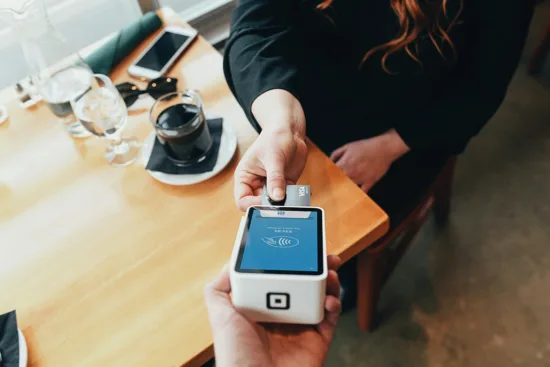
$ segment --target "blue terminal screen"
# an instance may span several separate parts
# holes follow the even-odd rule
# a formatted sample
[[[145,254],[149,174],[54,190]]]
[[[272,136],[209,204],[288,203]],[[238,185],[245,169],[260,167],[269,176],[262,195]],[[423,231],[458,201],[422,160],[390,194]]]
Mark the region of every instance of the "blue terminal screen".
[[[238,270],[247,272],[278,273],[318,274],[322,273],[322,241],[320,227],[320,218],[322,214],[316,211],[303,212],[296,216],[285,210],[281,216],[263,216],[260,210],[254,209],[248,219],[238,264]]]

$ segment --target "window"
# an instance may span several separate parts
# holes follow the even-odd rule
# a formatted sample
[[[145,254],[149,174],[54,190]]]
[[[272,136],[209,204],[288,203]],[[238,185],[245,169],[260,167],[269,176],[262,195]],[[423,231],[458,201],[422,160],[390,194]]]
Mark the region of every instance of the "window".
[[[231,13],[236,4],[236,0],[159,0],[159,6],[172,8],[175,11],[186,21],[199,31],[199,33],[211,43],[216,44],[224,40],[229,34],[229,25]]]
[[[34,0],[45,2],[50,19],[56,29],[62,33],[73,51],[81,49],[127,25],[141,16],[141,6],[148,8],[152,6],[170,7],[199,31],[210,43],[217,43],[226,38],[229,32],[229,19],[236,0],[87,0]],[[0,88],[3,88],[24,78],[29,72],[22,50],[13,32],[5,25],[0,22],[0,71]],[[4,0],[10,2],[20,3],[21,0]]]
[[[208,40],[211,44],[215,45],[222,42],[229,36],[230,20],[232,12],[236,5],[236,0],[202,0],[195,6],[181,12],[182,18],[186,20],[194,27],[199,30],[202,36]]]
[[[110,34],[137,19],[142,14],[136,0],[45,0],[51,22],[63,35],[74,52]],[[21,47],[13,32],[5,25],[1,25],[0,30],[0,71],[0,88],[3,88],[25,77],[29,72]]]

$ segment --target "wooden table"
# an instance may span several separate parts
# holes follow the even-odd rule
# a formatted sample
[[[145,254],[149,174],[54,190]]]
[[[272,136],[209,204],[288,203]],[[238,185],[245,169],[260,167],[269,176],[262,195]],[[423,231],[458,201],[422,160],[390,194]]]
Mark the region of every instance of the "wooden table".
[[[10,121],[0,127],[0,314],[16,308],[20,326],[29,344],[29,365],[34,366],[103,366],[198,366],[213,356],[212,339],[203,298],[203,286],[216,276],[229,258],[241,214],[234,205],[232,175],[237,161],[256,136],[226,85],[222,72],[222,57],[204,39],[199,39],[172,70],[171,75],[180,78],[181,87],[191,87],[201,91],[207,109],[223,116],[238,131],[239,149],[237,156],[225,171],[205,183],[188,187],[172,187],[156,182],[139,163],[123,169],[110,167],[103,157],[105,143],[98,139],[72,140],[43,103],[32,110],[23,110],[18,106],[10,89],[0,92],[0,101],[9,107]],[[388,227],[387,215],[367,197],[312,144],[309,161],[301,180],[312,185],[314,205],[324,207],[327,213],[328,252],[341,255],[344,260],[354,256],[384,234]],[[146,110],[131,115],[127,132],[143,139],[152,131]],[[116,82],[129,79],[125,70],[143,47],[132,53],[112,75]],[[173,12],[164,10],[164,19],[166,24],[183,24]]]

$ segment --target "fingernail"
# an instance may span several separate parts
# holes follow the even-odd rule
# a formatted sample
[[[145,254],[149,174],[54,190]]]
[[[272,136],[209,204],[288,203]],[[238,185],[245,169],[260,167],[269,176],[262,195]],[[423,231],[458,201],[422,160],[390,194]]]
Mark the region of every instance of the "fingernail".
[[[283,200],[284,198],[284,193],[282,189],[278,188],[275,188],[273,192],[273,199],[277,201]]]

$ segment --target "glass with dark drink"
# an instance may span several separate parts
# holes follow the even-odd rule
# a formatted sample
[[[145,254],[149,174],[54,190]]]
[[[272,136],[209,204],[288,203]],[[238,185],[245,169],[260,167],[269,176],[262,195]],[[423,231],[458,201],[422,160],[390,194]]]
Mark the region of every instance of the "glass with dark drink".
[[[183,165],[193,165],[203,160],[208,156],[213,144],[213,140],[208,127],[204,113],[201,99],[197,91],[188,90],[187,91],[168,94],[158,99],[156,103],[152,107],[150,115],[151,121],[155,128],[157,137],[164,148],[167,155],[178,164]]]

